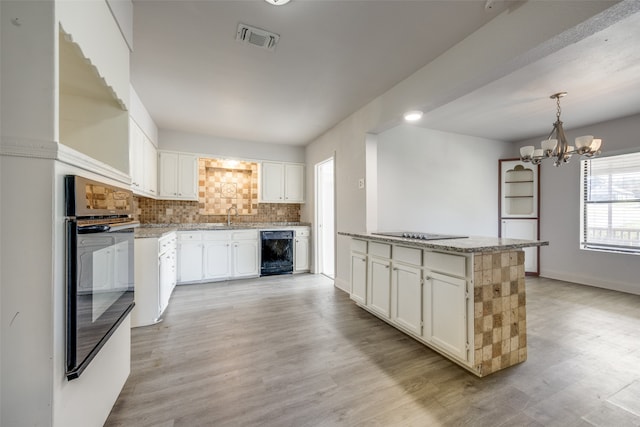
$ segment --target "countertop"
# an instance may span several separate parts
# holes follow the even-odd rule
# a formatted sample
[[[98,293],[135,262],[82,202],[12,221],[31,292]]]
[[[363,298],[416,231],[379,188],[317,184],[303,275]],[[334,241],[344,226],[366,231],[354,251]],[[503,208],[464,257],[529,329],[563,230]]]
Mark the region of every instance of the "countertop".
[[[224,223],[193,223],[171,224],[141,224],[135,231],[135,238],[160,238],[169,233],[177,231],[217,230],[269,229],[282,229],[294,227],[309,227],[311,223],[294,222],[277,222],[275,223],[232,223],[230,226]]]
[[[523,248],[528,247],[547,246],[549,241],[538,241],[477,236],[471,236],[467,238],[432,240],[427,241],[407,238],[383,236],[375,234],[362,232],[338,232],[339,235],[391,243],[400,243],[406,246],[412,246],[420,248],[436,249],[445,251],[467,253],[498,252]]]

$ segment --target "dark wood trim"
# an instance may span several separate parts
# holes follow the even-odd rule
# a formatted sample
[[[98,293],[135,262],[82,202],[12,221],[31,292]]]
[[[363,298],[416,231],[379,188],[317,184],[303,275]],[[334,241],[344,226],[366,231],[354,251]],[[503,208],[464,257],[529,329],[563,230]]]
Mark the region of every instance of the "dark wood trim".
[[[502,238],[502,219],[512,219],[516,220],[518,219],[529,220],[533,219],[537,220],[537,232],[536,239],[540,241],[540,217],[541,213],[540,209],[541,203],[540,191],[541,187],[540,183],[541,173],[540,165],[530,165],[537,167],[537,185],[535,190],[537,191],[537,200],[536,204],[537,214],[535,217],[502,217],[502,166],[503,162],[521,161],[519,157],[513,158],[498,159],[498,236]],[[536,247],[537,261],[537,270],[534,272],[525,272],[526,276],[538,277],[540,273],[540,247]]]

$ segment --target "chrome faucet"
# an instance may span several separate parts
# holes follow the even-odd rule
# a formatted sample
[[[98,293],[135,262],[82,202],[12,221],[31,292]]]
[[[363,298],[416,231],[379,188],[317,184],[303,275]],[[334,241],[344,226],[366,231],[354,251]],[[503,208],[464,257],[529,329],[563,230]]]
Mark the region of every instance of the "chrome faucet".
[[[238,211],[236,207],[232,206],[227,209],[227,225],[230,226],[231,224],[231,211],[234,210],[236,216],[238,215]]]

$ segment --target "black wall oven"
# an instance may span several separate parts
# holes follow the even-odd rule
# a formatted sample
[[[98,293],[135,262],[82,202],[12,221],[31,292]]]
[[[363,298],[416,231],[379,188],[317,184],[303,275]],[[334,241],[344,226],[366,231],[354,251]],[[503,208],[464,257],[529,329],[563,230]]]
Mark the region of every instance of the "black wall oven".
[[[65,176],[66,222],[67,320],[66,365],[66,375],[70,380],[78,377],[93,359],[134,306],[134,230],[140,223],[131,219],[133,196],[131,191],[77,176]]]

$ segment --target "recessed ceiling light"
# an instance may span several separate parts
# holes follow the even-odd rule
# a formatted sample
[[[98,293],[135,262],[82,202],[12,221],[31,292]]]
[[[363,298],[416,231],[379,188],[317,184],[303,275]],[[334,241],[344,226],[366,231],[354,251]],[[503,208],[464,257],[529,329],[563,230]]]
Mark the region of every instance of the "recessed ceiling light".
[[[267,2],[273,5],[280,6],[289,3],[290,0],[264,0]]]
[[[404,118],[406,121],[413,122],[420,120],[423,115],[423,112],[418,110],[413,110],[405,113],[404,114]]]

